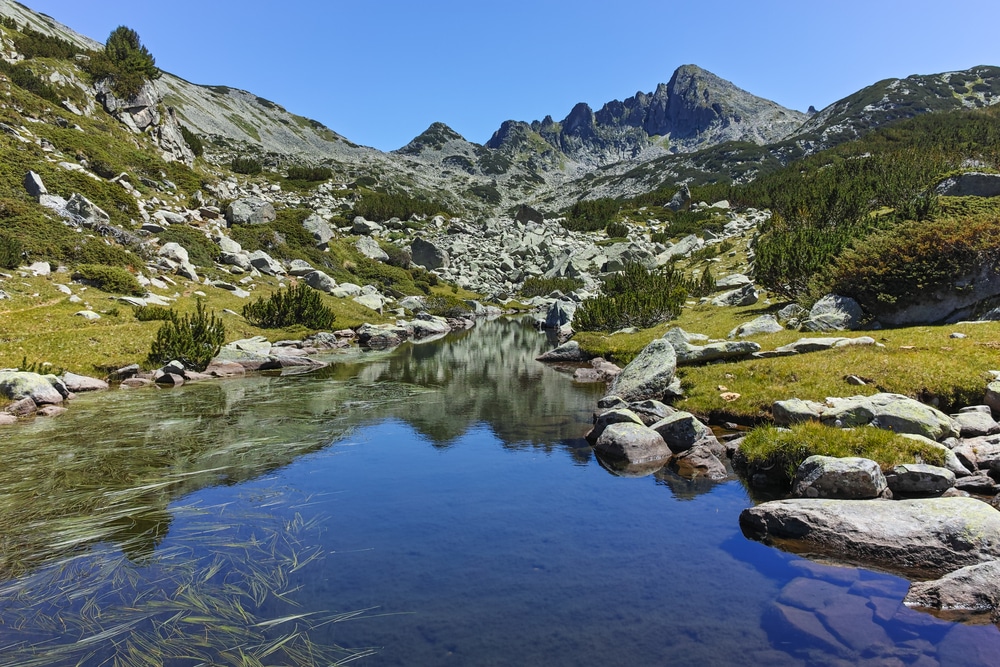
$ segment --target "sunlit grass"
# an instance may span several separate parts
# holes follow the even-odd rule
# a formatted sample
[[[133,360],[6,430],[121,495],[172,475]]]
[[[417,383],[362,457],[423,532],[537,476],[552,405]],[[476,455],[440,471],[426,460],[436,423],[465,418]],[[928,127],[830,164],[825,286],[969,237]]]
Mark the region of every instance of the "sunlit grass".
[[[791,479],[803,461],[813,455],[836,457],[859,457],[875,460],[885,472],[898,464],[921,462],[939,466],[944,464],[944,452],[928,444],[898,435],[890,431],[867,426],[854,429],[842,429],[826,426],[817,422],[804,422],[794,425],[789,429],[780,429],[769,426],[754,429],[742,442],[740,451],[750,466],[760,469],[770,469],[776,467]]]

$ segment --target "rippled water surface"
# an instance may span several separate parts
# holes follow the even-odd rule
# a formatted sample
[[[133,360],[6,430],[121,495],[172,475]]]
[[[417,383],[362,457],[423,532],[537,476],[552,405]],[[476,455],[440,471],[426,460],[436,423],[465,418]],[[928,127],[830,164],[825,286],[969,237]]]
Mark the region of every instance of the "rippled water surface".
[[[901,607],[906,581],[865,570],[820,566],[743,539],[736,518],[750,502],[739,481],[692,484],[665,471],[643,478],[617,477],[600,466],[582,439],[601,388],[572,385],[569,376],[532,360],[551,343],[521,322],[498,320],[449,338],[388,353],[342,357],[323,373],[200,384],[175,390],[120,392],[78,398],[66,416],[3,432],[0,509],[0,665],[105,664],[326,664],[355,658],[369,665],[652,665],[764,664],[771,665],[994,665],[1000,652],[997,627],[954,625]]]

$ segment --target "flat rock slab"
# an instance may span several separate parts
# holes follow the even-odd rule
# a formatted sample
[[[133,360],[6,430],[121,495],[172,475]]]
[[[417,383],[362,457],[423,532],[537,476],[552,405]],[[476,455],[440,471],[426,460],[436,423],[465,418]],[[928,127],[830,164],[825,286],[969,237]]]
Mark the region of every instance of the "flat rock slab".
[[[934,610],[951,620],[991,622],[995,623],[1000,621],[1000,561],[993,561],[966,567],[950,573],[938,580],[913,583],[904,601],[908,606]]]
[[[902,575],[940,576],[957,568],[1000,559],[1000,513],[985,503],[971,498],[950,497],[902,501],[868,500],[794,499],[769,502],[744,510],[740,517],[741,528],[748,538],[776,545],[797,553],[819,555],[844,562],[869,566]]]

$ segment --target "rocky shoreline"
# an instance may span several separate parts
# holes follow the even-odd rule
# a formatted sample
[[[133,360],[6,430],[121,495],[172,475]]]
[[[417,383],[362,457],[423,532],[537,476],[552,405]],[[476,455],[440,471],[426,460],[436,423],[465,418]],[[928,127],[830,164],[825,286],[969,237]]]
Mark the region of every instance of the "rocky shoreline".
[[[724,443],[697,417],[667,404],[682,393],[676,373],[678,365],[703,363],[712,360],[809,353],[844,345],[877,345],[869,337],[805,338],[778,351],[762,352],[759,345],[736,341],[713,343],[675,327],[651,343],[609,382],[608,394],[596,406],[593,429],[586,436],[605,468],[626,476],[649,476],[666,468],[690,480],[726,480],[735,472],[751,492],[774,498],[742,511],[739,525],[748,538],[827,563],[870,568],[896,574],[913,582],[904,604],[916,609],[971,623],[1000,622],[1000,581],[993,575],[1000,567],[1000,428],[992,413],[1000,387],[994,382],[984,389],[987,405],[968,406],[951,416],[906,396],[885,393],[828,399],[824,404],[793,399],[776,402],[771,411],[778,428],[812,420],[832,429],[880,428],[917,441],[938,454],[944,465],[930,465],[918,459],[883,471],[877,462],[859,457],[810,456],[789,480],[785,471],[754,466],[741,451],[743,437],[728,437]],[[538,358],[549,363],[586,362],[590,359],[573,340]],[[801,608],[783,620],[803,632],[823,625],[804,621]]]

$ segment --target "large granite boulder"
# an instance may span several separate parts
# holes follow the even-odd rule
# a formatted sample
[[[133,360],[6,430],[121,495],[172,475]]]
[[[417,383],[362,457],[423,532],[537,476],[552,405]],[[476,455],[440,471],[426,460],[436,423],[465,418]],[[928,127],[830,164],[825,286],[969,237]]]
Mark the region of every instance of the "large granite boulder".
[[[853,330],[860,327],[864,317],[864,313],[861,307],[853,298],[830,294],[823,297],[814,304],[807,318],[801,324],[802,330],[811,331]]]
[[[790,499],[769,502],[744,510],[740,516],[740,526],[748,538],[769,543],[779,541],[782,548],[804,553],[821,554],[831,559],[863,565],[870,565],[902,575],[939,576],[960,567],[1000,559],[1000,512],[978,500],[962,497],[942,498],[892,501],[881,500]]]
[[[272,204],[257,198],[244,198],[235,200],[228,205],[225,216],[229,226],[244,225],[258,225],[273,222],[276,218],[276,212]]]
[[[709,437],[714,437],[709,429],[691,413],[683,411],[676,411],[650,426],[660,435],[675,454],[679,454],[690,449],[700,442]]]
[[[666,463],[672,455],[670,450],[659,435],[651,429],[642,425],[628,422],[620,422],[611,424],[604,428],[594,444],[595,451],[598,455],[608,459],[622,461],[635,465],[637,464]]]
[[[52,381],[58,378],[30,372],[8,371],[0,371],[0,395],[15,402],[29,397],[36,405],[59,404],[68,397],[69,391],[62,389],[66,386],[59,380],[59,387]]]
[[[338,286],[335,280],[325,272],[314,270],[304,276],[305,283],[314,289],[332,294]]]
[[[995,197],[1000,196],[1000,174],[996,174],[980,172],[967,172],[944,180],[936,188],[937,193],[944,196],[956,196]]]
[[[571,340],[537,357],[536,360],[544,362],[583,362],[591,360],[592,356],[581,349],[578,342]]]
[[[948,617],[952,620],[974,621],[994,623],[1000,622],[1000,561],[994,560],[988,562],[964,567],[949,573],[937,580],[913,583],[904,601],[907,606],[949,612]]]
[[[886,477],[887,484],[895,497],[937,497],[956,485],[956,474],[949,469],[922,463],[896,465]]]
[[[377,261],[384,261],[389,259],[389,255],[384,251],[376,240],[368,236],[362,236],[356,241],[355,246],[360,253],[370,259]]]
[[[720,307],[743,307],[753,305],[757,303],[759,299],[759,294],[752,284],[749,284],[718,296],[711,301],[712,305]]]
[[[263,251],[255,251],[249,254],[249,261],[252,267],[264,274],[268,275],[277,276],[285,275],[286,271],[280,262],[279,262]]]
[[[428,270],[433,270],[450,267],[450,258],[447,252],[442,248],[422,238],[418,237],[411,242],[410,251],[413,263],[422,266]]]
[[[616,395],[629,402],[651,399],[661,399],[666,393],[674,379],[677,363],[677,357],[673,346],[666,340],[661,338],[653,341],[630,363],[625,367],[613,384],[610,394]]]
[[[959,427],[949,416],[936,409],[906,396],[888,393],[880,393],[870,396],[857,396],[845,398],[830,398],[826,400],[830,407],[823,411],[821,418],[823,423],[847,428],[869,424],[884,429],[903,434],[917,434],[939,442],[959,435]]]
[[[857,457],[849,457],[841,458],[815,455],[807,458],[797,469],[793,485],[793,495],[797,497],[814,498],[864,499],[879,498],[887,488],[886,480],[878,464],[873,460]]]
[[[334,232],[329,223],[317,214],[313,213],[306,218],[302,223],[303,228],[311,234],[319,248],[325,248],[330,240],[334,237]]]
[[[62,377],[62,381],[70,392],[77,393],[81,393],[93,391],[100,391],[107,390],[109,386],[108,382],[100,379],[74,374],[69,372],[65,372]]]
[[[743,338],[760,335],[779,332],[784,330],[784,328],[773,314],[766,314],[754,319],[735,328],[728,334],[728,338]]]
[[[710,446],[699,444],[671,458],[668,464],[672,470],[685,479],[698,479],[721,480],[728,477],[728,472],[724,464]]]

